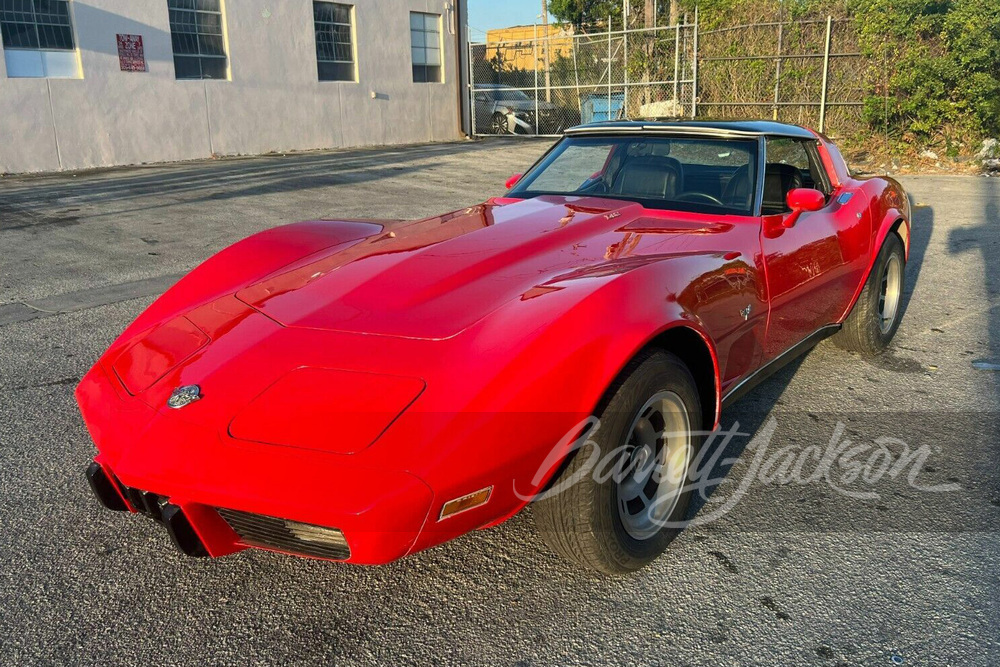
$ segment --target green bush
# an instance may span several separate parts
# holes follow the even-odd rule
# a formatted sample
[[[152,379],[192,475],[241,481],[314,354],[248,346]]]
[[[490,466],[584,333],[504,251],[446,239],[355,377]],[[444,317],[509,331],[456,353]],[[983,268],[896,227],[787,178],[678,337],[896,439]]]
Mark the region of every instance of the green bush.
[[[974,127],[982,133],[993,135],[1000,133],[1000,5],[990,0],[957,0],[945,19],[944,35],[952,61],[960,73],[955,91],[963,112],[967,114]]]
[[[856,0],[851,8],[869,65],[869,93],[865,106],[865,118],[874,129],[883,130],[897,139],[911,135],[921,140],[942,139],[949,144],[956,140],[997,133],[1000,128],[1000,5],[982,0]]]

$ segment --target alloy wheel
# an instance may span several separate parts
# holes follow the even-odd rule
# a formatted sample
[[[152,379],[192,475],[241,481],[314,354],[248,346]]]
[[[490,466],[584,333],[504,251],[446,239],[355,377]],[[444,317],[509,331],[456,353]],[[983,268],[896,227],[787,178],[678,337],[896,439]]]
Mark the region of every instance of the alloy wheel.
[[[881,280],[878,307],[880,332],[884,335],[890,331],[895,321],[900,301],[902,281],[902,263],[897,255],[893,254],[888,258]]]
[[[625,449],[615,475],[619,515],[626,532],[636,540],[646,540],[656,535],[670,518],[682,495],[692,454],[692,442],[688,412],[678,393],[667,391],[658,393],[648,400],[633,419]]]

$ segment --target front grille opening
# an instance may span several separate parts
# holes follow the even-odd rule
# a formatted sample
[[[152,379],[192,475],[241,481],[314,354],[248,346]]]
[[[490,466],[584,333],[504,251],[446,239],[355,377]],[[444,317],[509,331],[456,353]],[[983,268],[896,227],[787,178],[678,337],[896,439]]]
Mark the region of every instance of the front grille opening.
[[[262,515],[249,513],[223,508],[217,508],[218,513],[239,536],[241,542],[247,545],[275,549],[303,555],[336,560],[347,560],[350,556],[350,549],[342,532],[334,528],[330,528]]]

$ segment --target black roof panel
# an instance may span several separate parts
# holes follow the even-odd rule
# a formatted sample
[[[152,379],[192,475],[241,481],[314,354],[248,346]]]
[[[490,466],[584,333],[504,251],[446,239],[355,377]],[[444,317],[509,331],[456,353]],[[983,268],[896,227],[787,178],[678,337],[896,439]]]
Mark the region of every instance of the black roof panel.
[[[683,133],[685,132],[726,135],[768,135],[812,139],[816,136],[810,131],[800,126],[763,120],[725,121],[689,120],[691,121],[606,121],[577,126],[565,131],[570,135],[595,133],[620,132],[634,133],[643,132]]]

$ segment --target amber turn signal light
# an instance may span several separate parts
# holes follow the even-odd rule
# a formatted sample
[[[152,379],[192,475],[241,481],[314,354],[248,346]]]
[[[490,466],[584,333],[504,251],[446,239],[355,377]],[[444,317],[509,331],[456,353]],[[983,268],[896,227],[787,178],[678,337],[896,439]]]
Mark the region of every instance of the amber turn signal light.
[[[490,498],[492,492],[493,486],[489,486],[467,495],[453,499],[445,503],[442,509],[439,517],[439,521],[454,515],[467,511],[486,504]]]

